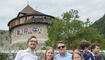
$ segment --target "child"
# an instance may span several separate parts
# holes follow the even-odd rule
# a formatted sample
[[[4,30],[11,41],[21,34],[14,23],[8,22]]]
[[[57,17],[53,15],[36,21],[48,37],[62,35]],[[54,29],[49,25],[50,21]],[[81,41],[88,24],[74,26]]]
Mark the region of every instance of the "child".
[[[72,60],[84,60],[82,54],[78,52],[74,52],[72,56]]]

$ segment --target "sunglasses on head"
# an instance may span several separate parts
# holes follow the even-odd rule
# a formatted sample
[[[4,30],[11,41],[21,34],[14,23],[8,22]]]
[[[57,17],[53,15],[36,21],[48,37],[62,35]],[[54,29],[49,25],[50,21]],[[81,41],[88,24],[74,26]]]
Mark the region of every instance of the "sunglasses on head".
[[[66,47],[64,46],[58,46],[60,47],[56,47],[59,49]]]

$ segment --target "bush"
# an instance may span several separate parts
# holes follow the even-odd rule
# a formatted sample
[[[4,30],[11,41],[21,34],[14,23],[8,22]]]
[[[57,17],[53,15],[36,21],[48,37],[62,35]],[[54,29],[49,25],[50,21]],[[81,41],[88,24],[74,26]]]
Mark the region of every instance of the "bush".
[[[0,51],[0,60],[6,60],[8,56],[8,54],[6,53],[1,53]]]

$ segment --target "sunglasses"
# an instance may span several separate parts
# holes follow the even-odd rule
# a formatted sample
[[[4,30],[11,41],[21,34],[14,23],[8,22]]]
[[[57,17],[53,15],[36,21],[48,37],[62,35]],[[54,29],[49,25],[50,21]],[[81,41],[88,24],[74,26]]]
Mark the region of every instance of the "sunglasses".
[[[60,47],[56,47],[59,49],[66,47],[64,46],[58,46]]]

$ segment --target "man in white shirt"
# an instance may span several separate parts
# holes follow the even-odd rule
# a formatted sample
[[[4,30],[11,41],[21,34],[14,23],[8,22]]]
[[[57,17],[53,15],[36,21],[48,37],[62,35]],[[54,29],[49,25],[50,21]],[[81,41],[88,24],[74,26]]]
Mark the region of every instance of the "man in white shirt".
[[[35,56],[35,51],[34,50],[36,47],[38,43],[36,37],[34,36],[32,36],[28,39],[27,44],[28,48],[26,50],[22,50],[18,52],[15,58],[15,60],[38,60],[36,54]]]

